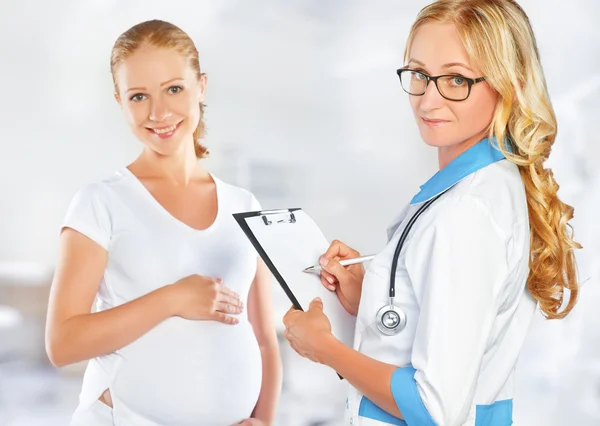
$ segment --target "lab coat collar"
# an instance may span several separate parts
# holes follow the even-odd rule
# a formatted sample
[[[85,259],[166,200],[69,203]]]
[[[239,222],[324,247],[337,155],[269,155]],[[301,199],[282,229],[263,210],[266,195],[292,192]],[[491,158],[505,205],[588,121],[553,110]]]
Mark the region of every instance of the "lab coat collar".
[[[447,166],[440,170],[428,180],[425,184],[420,187],[420,192],[415,195],[411,201],[411,205],[422,203],[432,198],[448,189],[466,177],[480,169],[505,158],[504,154],[499,150],[496,138],[493,138],[493,143],[489,142],[489,138],[485,138],[450,162]],[[510,143],[505,139],[505,147],[510,152]]]

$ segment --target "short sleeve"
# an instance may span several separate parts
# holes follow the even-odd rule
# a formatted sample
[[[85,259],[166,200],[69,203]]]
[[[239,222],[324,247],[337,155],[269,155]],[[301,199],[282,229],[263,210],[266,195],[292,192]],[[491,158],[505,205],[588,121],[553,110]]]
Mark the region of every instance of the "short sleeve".
[[[251,202],[250,211],[257,211],[262,210],[261,204],[259,202],[254,195],[251,195]]]
[[[67,227],[73,229],[89,238],[106,250],[108,250],[111,234],[111,218],[107,198],[104,194],[102,184],[98,183],[86,185],[76,193],[69,206],[61,228]]]
[[[465,197],[460,200],[450,200],[432,224],[420,231],[407,249],[406,264],[420,309],[410,366],[398,369],[392,379],[392,392],[398,406],[409,426],[418,425],[462,425],[467,417],[473,401],[481,367],[493,324],[499,308],[502,290],[508,279],[507,245],[506,239],[494,220],[488,207],[476,197]]]

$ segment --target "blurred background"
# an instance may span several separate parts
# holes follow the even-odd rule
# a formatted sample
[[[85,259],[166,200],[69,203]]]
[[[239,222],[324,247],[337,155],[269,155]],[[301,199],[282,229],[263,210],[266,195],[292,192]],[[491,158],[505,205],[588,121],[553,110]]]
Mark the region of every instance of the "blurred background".
[[[401,65],[405,39],[415,15],[429,1],[289,0],[220,1],[98,0],[79,1],[3,0],[0,4],[0,80],[2,84],[0,182],[0,426],[66,426],[77,403],[84,363],[55,370],[46,358],[43,335],[49,288],[53,273],[60,225],[72,196],[83,184],[106,177],[135,158],[142,146],[131,136],[114,98],[109,68],[110,50],[117,36],[135,23],[155,18],[171,21],[189,33],[199,48],[202,68],[209,76],[206,117],[208,132],[206,142],[212,154],[204,165],[221,179],[252,191],[265,208],[302,207],[315,219],[329,239],[339,238],[364,253],[375,252],[384,245],[386,225],[437,168],[436,152],[422,143],[395,71]],[[575,237],[586,248],[577,253],[582,286],[579,305],[565,321],[551,322],[537,316],[518,366],[515,426],[590,426],[600,424],[600,320],[597,307],[600,302],[600,226],[597,219],[600,202],[600,146],[596,128],[600,113],[600,3],[596,0],[520,0],[536,32],[551,96],[558,116],[559,134],[549,164],[561,186],[560,197],[575,208]],[[277,425],[340,425],[345,401],[345,385],[334,376],[324,379],[312,365],[296,356],[281,338],[285,382]],[[290,304],[278,286],[274,285],[278,322]]]

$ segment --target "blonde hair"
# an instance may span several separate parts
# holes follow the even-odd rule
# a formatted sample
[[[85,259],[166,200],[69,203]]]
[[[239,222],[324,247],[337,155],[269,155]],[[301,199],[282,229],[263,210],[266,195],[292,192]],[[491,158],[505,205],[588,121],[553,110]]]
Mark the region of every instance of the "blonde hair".
[[[550,153],[557,134],[557,123],[547,90],[536,41],[528,17],[519,5],[513,0],[439,0],[422,9],[411,29],[405,51],[405,61],[408,60],[410,47],[416,31],[424,24],[430,22],[454,23],[467,52],[474,62],[478,64],[487,82],[499,95],[494,115],[489,127],[489,138],[495,137],[499,141],[510,140],[512,153],[508,152],[500,142],[501,149],[508,159],[518,165],[526,190],[531,233],[530,238],[530,271],[527,284],[531,294],[539,303],[541,311],[549,319],[563,319],[573,308],[577,300],[579,286],[577,280],[576,265],[573,249],[582,247],[573,240],[573,230],[568,221],[573,218],[574,209],[560,200],[557,195],[558,186],[551,171],[542,165]],[[569,292],[569,301],[565,308],[561,311],[566,288]]]
[[[132,27],[119,36],[112,48],[110,66],[115,89],[118,93],[118,87],[115,76],[118,67],[127,57],[135,52],[142,46],[148,44],[159,48],[174,49],[187,58],[198,79],[203,75],[199,63],[199,55],[194,43],[188,35],[178,27],[168,22],[157,20],[150,20],[138,24]],[[200,103],[200,119],[197,127],[193,134],[196,158],[206,158],[209,153],[206,147],[200,144],[200,140],[204,138],[205,134],[204,113],[205,104]]]

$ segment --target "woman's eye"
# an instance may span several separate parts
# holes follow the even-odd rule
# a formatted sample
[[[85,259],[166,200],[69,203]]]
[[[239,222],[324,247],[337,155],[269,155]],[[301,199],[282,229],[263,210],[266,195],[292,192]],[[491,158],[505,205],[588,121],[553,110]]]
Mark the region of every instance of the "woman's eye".
[[[460,86],[464,84],[465,83],[465,79],[462,77],[453,77],[452,82],[452,84],[456,86]]]
[[[135,94],[129,99],[132,101],[137,102],[142,101],[145,97],[145,95],[139,94]]]
[[[174,94],[181,92],[184,89],[180,86],[172,86],[168,88],[169,93]]]
[[[424,80],[426,79],[426,76],[423,74],[419,72],[414,72],[414,74],[413,74],[417,79]]]

